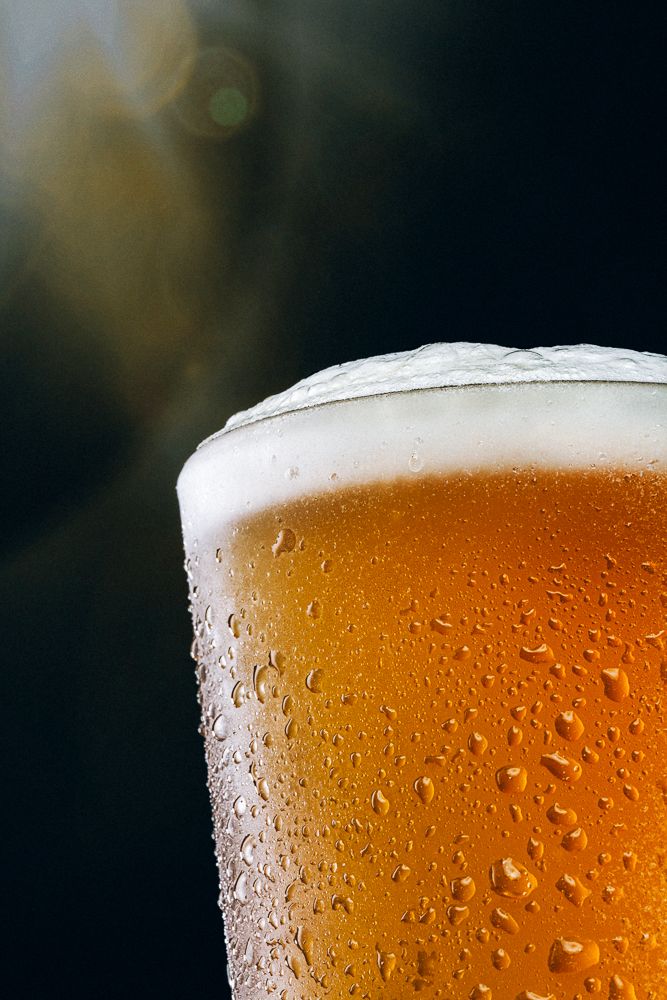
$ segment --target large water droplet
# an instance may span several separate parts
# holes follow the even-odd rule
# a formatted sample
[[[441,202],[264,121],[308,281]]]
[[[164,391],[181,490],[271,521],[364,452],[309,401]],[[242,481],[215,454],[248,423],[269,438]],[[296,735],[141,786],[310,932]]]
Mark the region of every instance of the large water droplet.
[[[388,812],[391,804],[381,790],[374,790],[371,796],[371,806],[376,813],[380,815],[386,815]]]
[[[495,908],[491,913],[491,922],[493,926],[506,932],[513,935],[519,932],[519,925],[512,915],[502,908]]]
[[[397,965],[397,957],[394,953],[382,951],[377,945],[376,947],[377,964],[382,979],[385,983],[389,981]]]
[[[491,884],[495,892],[506,898],[515,899],[525,899],[537,888],[537,879],[521,863],[514,861],[510,856],[496,861],[491,865],[490,874]]]
[[[314,693],[319,693],[322,691],[324,680],[324,671],[321,669],[314,669],[308,673],[305,683],[307,688]]]
[[[556,752],[556,753],[542,755],[539,762],[555,777],[564,782],[570,784],[579,780],[582,773],[582,766],[576,761]]]
[[[575,711],[563,711],[555,718],[555,726],[556,730],[561,737],[569,741],[575,741],[581,738],[584,732],[584,725]]]
[[[636,992],[633,985],[626,979],[617,974],[611,978],[609,986],[609,1000],[637,1000]]]
[[[585,887],[577,877],[569,874],[563,874],[556,883],[556,887],[564,896],[568,901],[579,907],[584,903],[587,898],[591,895],[591,891]]]
[[[525,790],[528,776],[525,768],[518,766],[505,766],[497,770],[496,775],[496,783],[498,787],[502,792],[510,794],[523,792]]]
[[[427,776],[420,776],[414,783],[414,789],[421,801],[425,804],[429,804],[433,799],[435,792],[435,788],[432,779]]]
[[[601,678],[603,682],[605,695],[611,700],[615,702],[621,702],[629,693],[630,688],[628,676],[625,671],[619,667],[608,668],[601,671]]]
[[[462,877],[453,879],[450,884],[451,893],[453,898],[461,902],[468,902],[475,894],[476,888],[474,880],[471,876],[464,876]]]
[[[280,530],[272,547],[272,554],[276,557],[286,552],[290,552],[295,548],[296,542],[296,535],[290,528],[285,528]]]
[[[548,964],[550,971],[557,973],[576,973],[581,972],[598,964],[600,959],[600,951],[597,942],[587,939],[580,941],[573,939],[558,938],[553,942],[549,953]]]
[[[312,933],[305,927],[299,926],[296,933],[295,942],[302,952],[308,965],[312,967],[314,955],[314,938]]]
[[[228,726],[225,717],[221,714],[215,718],[212,729],[214,735],[217,740],[222,741],[226,739],[228,735]]]

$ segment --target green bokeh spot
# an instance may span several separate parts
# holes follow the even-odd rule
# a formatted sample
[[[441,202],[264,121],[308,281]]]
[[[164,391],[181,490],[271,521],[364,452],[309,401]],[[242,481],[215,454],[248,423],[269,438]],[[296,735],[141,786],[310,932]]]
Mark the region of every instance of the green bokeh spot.
[[[210,97],[209,106],[210,116],[215,123],[223,127],[234,127],[239,125],[246,119],[248,112],[248,101],[244,94],[235,87],[221,87]]]

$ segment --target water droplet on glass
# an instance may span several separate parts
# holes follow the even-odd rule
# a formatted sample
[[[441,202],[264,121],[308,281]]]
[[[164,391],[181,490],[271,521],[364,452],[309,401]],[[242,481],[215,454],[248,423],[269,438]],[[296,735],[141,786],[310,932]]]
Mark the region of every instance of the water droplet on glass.
[[[324,671],[321,669],[316,669],[309,672],[306,678],[306,686],[312,693],[319,693],[322,691],[324,680]]]
[[[503,971],[507,969],[511,963],[510,955],[502,948],[498,948],[492,952],[492,963],[495,968],[500,971]]]
[[[371,805],[374,811],[379,815],[386,815],[388,812],[391,804],[381,790],[374,790],[371,796]]]
[[[273,557],[277,557],[283,553],[293,551],[296,544],[296,535],[290,528],[280,529],[272,548]]]
[[[541,645],[535,648],[521,647],[519,655],[524,660],[532,664],[542,664],[551,665],[555,663],[555,656],[552,649],[546,643],[542,643]]]
[[[394,869],[391,876],[392,880],[399,883],[405,882],[411,873],[411,869],[408,866],[401,864]]]
[[[517,766],[505,766],[497,770],[496,775],[496,783],[498,787],[502,792],[510,794],[523,792],[525,790],[528,776],[525,768]]]
[[[397,958],[395,954],[383,951],[376,945],[377,965],[382,979],[385,983],[389,981],[397,965]]]
[[[609,1000],[637,1000],[636,992],[633,985],[626,979],[617,974],[611,978],[609,986]]]
[[[490,867],[490,881],[495,892],[504,897],[512,899],[525,899],[537,888],[537,879],[519,862],[514,861],[510,856],[496,861]]]
[[[540,763],[555,777],[564,782],[569,784],[578,781],[582,773],[582,766],[576,761],[556,752],[552,754],[545,754],[541,756]]]
[[[607,698],[615,702],[621,702],[629,693],[630,688],[628,676],[624,670],[619,667],[603,669],[601,675],[604,687],[604,692]]]
[[[482,756],[488,746],[488,741],[484,736],[484,735],[478,732],[472,732],[468,739],[468,747],[471,752],[477,756]]]
[[[469,995],[469,1000],[492,1000],[492,990],[486,984],[480,983],[474,986]]]
[[[221,714],[215,718],[212,729],[214,735],[217,740],[222,741],[226,739],[228,735],[228,726],[225,717]]]
[[[242,903],[246,903],[248,899],[248,889],[247,876],[245,872],[242,872],[238,877],[234,885],[233,895],[236,900]]]
[[[432,779],[427,776],[420,776],[414,783],[414,789],[421,801],[425,804],[429,804],[433,799],[435,792],[435,788]]]
[[[568,901],[579,907],[584,903],[587,898],[591,895],[591,891],[584,886],[576,876],[567,874],[563,874],[556,883],[556,887],[564,896]]]
[[[473,877],[467,876],[453,879],[450,884],[451,893],[453,898],[461,902],[467,902],[475,895],[476,887]]]
[[[568,807],[561,806],[558,802],[554,802],[548,809],[546,815],[551,823],[567,827],[573,827],[577,822],[577,815],[574,810]]]
[[[242,795],[236,798],[233,804],[233,810],[236,817],[240,819],[245,815],[247,808],[246,801]]]
[[[584,732],[584,725],[575,711],[564,711],[557,716],[555,720],[555,726],[556,730],[561,737],[569,741],[575,741],[581,738]]]
[[[573,939],[558,938],[553,942],[549,953],[548,964],[550,971],[557,973],[576,973],[581,972],[598,964],[600,960],[600,951],[597,942],[587,939],[580,941]]]
[[[495,908],[491,913],[490,919],[493,926],[504,931],[509,934],[513,935],[519,932],[519,925],[512,915],[502,908]]]

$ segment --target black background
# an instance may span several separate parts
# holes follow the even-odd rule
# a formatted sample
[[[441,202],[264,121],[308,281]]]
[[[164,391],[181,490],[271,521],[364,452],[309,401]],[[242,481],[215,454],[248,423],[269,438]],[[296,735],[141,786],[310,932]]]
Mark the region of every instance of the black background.
[[[10,997],[119,997],[137,989],[145,997],[226,997],[225,961],[192,662],[175,484],[179,468],[200,439],[223,424],[228,415],[326,365],[439,340],[490,341],[519,347],[582,342],[665,351],[664,6],[649,4],[370,0],[248,2],[193,4],[200,46],[230,46],[255,68],[261,97],[254,121],[231,136],[196,137],[182,130],[168,106],[153,118],[198,181],[207,224],[206,255],[182,258],[166,281],[187,318],[159,304],[165,337],[151,342],[151,271],[142,272],[148,306],[138,323],[131,308],[110,321],[63,290],[43,263],[55,238],[18,199],[2,201],[0,419],[2,462],[3,759],[8,763],[2,825],[10,959],[0,975]],[[108,235],[101,226],[95,240],[104,254]]]

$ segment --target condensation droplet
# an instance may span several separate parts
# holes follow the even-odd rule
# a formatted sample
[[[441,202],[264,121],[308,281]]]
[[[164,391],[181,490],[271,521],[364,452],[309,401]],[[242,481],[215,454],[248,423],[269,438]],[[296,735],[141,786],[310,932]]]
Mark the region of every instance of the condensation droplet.
[[[220,714],[215,718],[212,729],[214,735],[217,740],[222,741],[226,739],[228,735],[228,726],[224,715]]]
[[[427,776],[420,776],[414,783],[414,789],[420,799],[424,804],[428,804],[434,799],[435,789],[432,779]]]
[[[498,948],[492,952],[492,963],[495,968],[500,971],[504,971],[510,966],[511,962],[509,954],[502,948]]]
[[[551,665],[555,663],[555,656],[552,649],[546,643],[542,643],[541,645],[535,648],[521,647],[519,655],[524,660],[532,664],[542,664]]]
[[[628,676],[624,670],[618,666],[614,668],[608,668],[601,671],[601,678],[603,682],[605,696],[615,702],[621,702],[629,693],[630,688]]]
[[[312,966],[314,957],[314,938],[312,933],[305,927],[299,926],[296,933],[295,940],[296,944],[302,952],[308,966]]]
[[[636,992],[633,985],[626,979],[617,974],[611,978],[609,985],[609,1000],[637,1000]]]
[[[382,951],[377,945],[376,948],[377,965],[383,982],[389,982],[397,964],[397,958],[394,953]]]
[[[576,782],[580,779],[582,772],[582,767],[578,762],[557,752],[552,754],[545,754],[541,756],[540,763],[555,777],[568,784]]]
[[[587,889],[575,875],[563,874],[556,883],[556,887],[564,896],[570,902],[579,908],[591,894],[591,890]]]
[[[242,872],[238,877],[234,885],[233,894],[234,898],[243,904],[247,902],[248,898],[248,882],[246,873]]]
[[[584,850],[587,846],[588,842],[588,838],[586,832],[580,826],[567,832],[562,839],[561,844],[565,850],[572,852],[576,852]]]
[[[238,796],[235,800],[233,804],[233,809],[235,816],[239,819],[245,815],[247,808],[246,799],[242,796]]]
[[[451,893],[453,898],[461,902],[467,902],[475,895],[476,887],[474,880],[471,876],[464,876],[462,877],[453,879],[450,884]]]
[[[371,796],[371,806],[376,813],[380,815],[385,815],[389,812],[390,805],[389,801],[381,790],[374,790]]]
[[[275,558],[286,552],[290,552],[295,548],[296,542],[296,535],[290,528],[285,528],[280,530],[272,547],[272,552]]]
[[[405,882],[411,873],[411,869],[407,865],[401,864],[394,869],[391,876],[392,880],[399,883]]]
[[[549,953],[548,964],[550,971],[558,974],[565,973],[578,973],[586,970],[598,964],[600,960],[600,951],[597,942],[588,939],[581,941],[573,939],[558,938],[553,942]]]
[[[550,822],[556,825],[567,827],[573,827],[577,822],[577,815],[573,808],[561,806],[558,802],[554,802],[548,809],[546,815]]]
[[[571,741],[576,741],[582,737],[585,726],[575,711],[564,711],[557,716],[555,720],[555,727],[558,734],[564,739]]]
[[[518,766],[505,766],[497,770],[495,777],[497,786],[502,792],[510,794],[523,792],[525,790],[528,776],[525,768]]]
[[[513,899],[525,899],[537,888],[537,879],[520,863],[509,857],[495,861],[490,868],[490,881],[495,892],[503,897]]]
[[[492,1000],[492,989],[485,984],[480,983],[473,987],[469,995],[469,1000]]]
[[[490,919],[493,926],[504,931],[509,934],[513,935],[519,932],[519,925],[513,916],[505,910],[501,908],[495,908],[491,913]]]
[[[478,732],[472,732],[468,739],[468,747],[471,752],[477,756],[480,756],[484,753],[488,746],[488,741],[484,736],[484,735]]]
[[[324,681],[324,671],[321,669],[314,669],[308,673],[305,683],[307,688],[314,693],[321,693]]]

